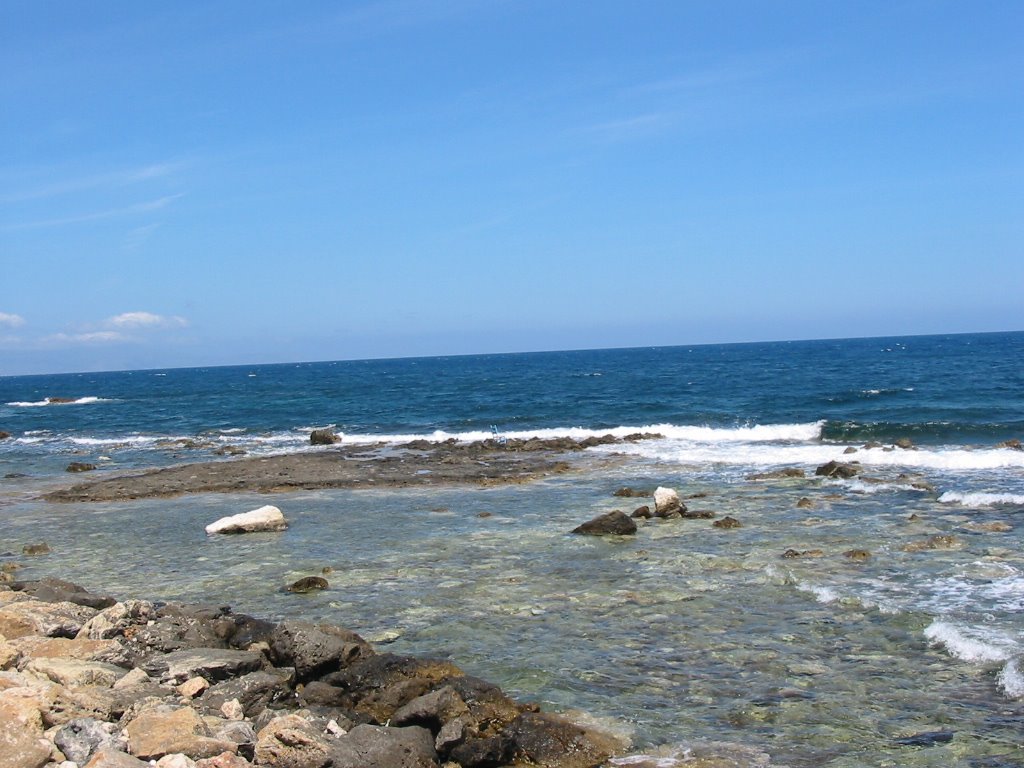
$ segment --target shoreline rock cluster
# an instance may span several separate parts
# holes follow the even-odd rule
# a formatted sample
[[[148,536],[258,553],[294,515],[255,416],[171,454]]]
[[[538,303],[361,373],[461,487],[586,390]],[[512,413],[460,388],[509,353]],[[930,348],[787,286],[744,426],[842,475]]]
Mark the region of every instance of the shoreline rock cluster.
[[[496,768],[515,765],[554,768],[595,768],[626,747],[614,738],[511,699],[496,686],[466,674],[449,661],[378,653],[356,633],[337,626],[297,621],[275,623],[232,612],[230,608],[159,604],[137,599],[119,601],[93,594],[70,582],[46,579],[0,585],[0,768],[140,768],[149,762],[163,768],[245,768],[252,765],[285,768]]]

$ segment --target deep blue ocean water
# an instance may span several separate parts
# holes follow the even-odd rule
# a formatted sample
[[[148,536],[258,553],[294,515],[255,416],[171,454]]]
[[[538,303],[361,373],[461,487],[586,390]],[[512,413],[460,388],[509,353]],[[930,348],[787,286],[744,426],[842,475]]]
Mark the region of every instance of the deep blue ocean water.
[[[667,748],[703,740],[756,744],[789,766],[932,765],[1024,765],[1019,735],[1024,729],[1024,454],[1008,441],[1024,438],[1024,333],[1007,333],[306,363],[0,378],[0,480],[0,552],[45,538],[56,555],[23,562],[25,576],[54,574],[114,593],[233,604],[258,615],[322,617],[391,643],[398,651],[444,655],[521,695],[628,725],[640,749]],[[216,452],[228,446],[253,454],[310,451],[309,431],[330,426],[349,443],[526,436],[658,433],[661,438],[588,450],[598,468],[518,488],[307,492],[271,498],[293,521],[286,534],[224,541],[204,536],[204,523],[269,501],[244,494],[88,505],[51,505],[34,498],[39,488],[74,479],[63,472],[69,461],[93,461],[104,472],[189,461],[226,460]],[[738,517],[745,527],[724,535],[702,520],[647,524],[629,541],[584,541],[564,533],[590,516],[622,504],[610,491],[623,484],[674,487],[717,514]],[[333,589],[299,602],[279,586],[328,564]],[[814,467],[833,459],[860,462],[861,474],[845,481],[814,477]],[[897,742],[917,732],[955,730],[951,743],[911,752]],[[802,468],[803,479],[751,480],[777,468]],[[843,552],[869,549],[870,559],[854,563]],[[783,560],[787,548],[814,554]],[[893,447],[907,437],[914,448]]]

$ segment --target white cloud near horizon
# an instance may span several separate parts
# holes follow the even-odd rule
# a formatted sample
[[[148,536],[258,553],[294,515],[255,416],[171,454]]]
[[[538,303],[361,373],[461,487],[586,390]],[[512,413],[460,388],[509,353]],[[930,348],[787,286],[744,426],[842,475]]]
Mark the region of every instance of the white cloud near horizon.
[[[188,322],[185,318],[178,316],[163,316],[144,311],[127,312],[111,317],[104,321],[104,326],[120,329],[155,329],[182,328],[187,326]]]
[[[19,315],[15,314],[0,312],[0,326],[5,326],[13,328],[19,327],[25,324],[25,319]]]

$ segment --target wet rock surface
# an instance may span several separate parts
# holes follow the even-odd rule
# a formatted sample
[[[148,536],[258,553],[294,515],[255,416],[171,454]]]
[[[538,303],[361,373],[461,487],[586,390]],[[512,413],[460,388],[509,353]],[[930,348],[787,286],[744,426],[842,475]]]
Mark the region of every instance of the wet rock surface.
[[[496,686],[466,675],[452,662],[378,653],[357,634],[338,626],[291,621],[274,625],[218,607],[189,606],[91,596],[98,608],[58,600],[53,582],[21,582],[0,587],[0,619],[22,634],[2,644],[11,651],[2,657],[4,684],[0,691],[0,765],[40,767],[65,759],[95,768],[146,765],[239,768],[254,766],[337,768],[478,768],[533,764],[553,768],[597,768],[625,747],[613,737],[510,699]],[[72,592],[89,595],[80,586]]]
[[[398,447],[332,445],[310,453],[238,458],[169,467],[134,473],[111,475],[45,493],[43,499],[54,502],[110,501],[212,492],[235,493],[253,491],[264,493],[333,488],[392,488],[465,484],[486,486],[522,483],[568,472],[571,467],[559,454],[578,453],[590,447],[650,439],[657,435],[637,434],[619,438],[610,435],[576,440],[570,438],[489,440],[472,443],[415,441]]]

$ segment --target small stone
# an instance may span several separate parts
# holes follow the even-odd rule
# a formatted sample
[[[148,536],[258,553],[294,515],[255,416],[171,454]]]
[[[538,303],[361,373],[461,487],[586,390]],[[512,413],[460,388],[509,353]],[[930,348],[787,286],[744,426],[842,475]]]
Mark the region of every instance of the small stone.
[[[178,686],[175,690],[182,696],[190,699],[195,698],[200,695],[209,688],[210,684],[206,679],[200,676],[196,676],[187,680]]]
[[[233,699],[224,702],[220,708],[220,711],[226,719],[234,721],[239,721],[244,719],[245,715],[244,709],[238,699]]]
[[[727,516],[721,519],[716,520],[712,523],[713,527],[724,529],[734,529],[742,527],[742,524],[734,518],[730,516]]]
[[[813,508],[813,503],[810,498],[805,497],[801,497],[796,504],[796,508],[807,509]]]

